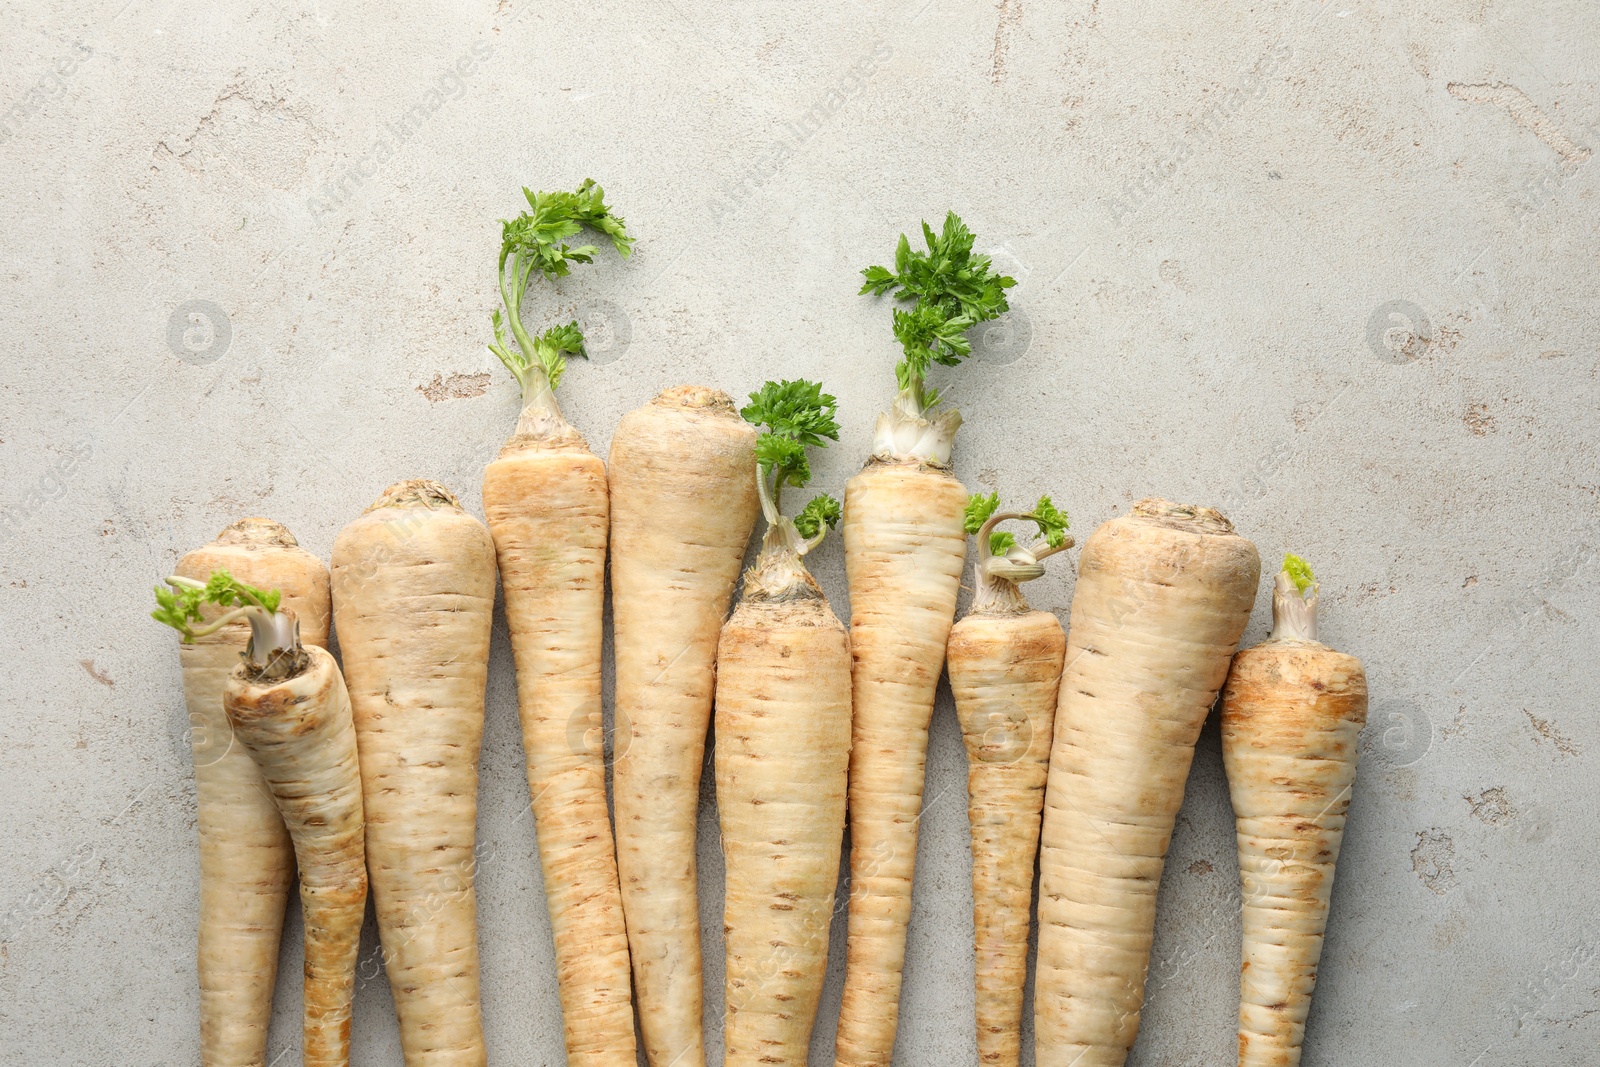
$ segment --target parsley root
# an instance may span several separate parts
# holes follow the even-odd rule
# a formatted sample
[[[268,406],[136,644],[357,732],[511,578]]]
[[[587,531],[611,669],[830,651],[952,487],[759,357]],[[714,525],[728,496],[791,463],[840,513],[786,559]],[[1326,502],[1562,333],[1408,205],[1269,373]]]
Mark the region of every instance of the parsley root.
[[[522,386],[523,407],[514,431],[483,475],[483,502],[498,558],[515,666],[525,762],[556,961],[568,1067],[635,1067],[636,1055],[628,947],[607,798],[602,741],[601,667],[609,503],[606,467],[559,411],[553,392],[564,371],[566,354],[583,354],[583,338],[576,321],[531,339],[521,322],[521,300],[534,267],[548,279],[567,274],[566,261],[589,262],[594,247],[569,248],[563,242],[586,225],[606,235],[624,258],[631,250],[622,219],[605,206],[600,188],[587,181],[573,193],[525,193],[531,210],[502,226],[501,289],[518,347],[492,346]]]
[[[316,645],[302,645],[295,614],[281,608],[281,591],[256,589],[219,570],[204,583],[177,576],[166,579],[173,591],[157,590],[158,610],[153,617],[178,629],[188,643],[242,619],[252,631],[240,663],[227,677],[222,700],[233,734],[250,753],[288,829],[295,850],[305,931],[302,1062],[308,1067],[348,1067],[352,1001],[360,932],[367,894],[363,809],[356,737],[343,678],[331,655]],[[206,603],[232,609],[208,622],[202,608]]]
[[[947,653],[948,672],[968,757],[968,810],[971,833],[977,1035],[980,1062],[988,1067],[1014,1067],[1018,1064],[1034,872],[1058,690],[1066,644],[1062,626],[1053,613],[1030,609],[1018,585],[1044,574],[1042,560],[1073,545],[1066,531],[1067,517],[1044,496],[1030,512],[999,512],[997,495],[971,497],[966,510],[966,528],[977,540],[976,591],[970,612],[952,627]],[[1035,522],[1040,539],[1025,546],[995,526],[1006,520]]]
[[[1004,291],[1014,280],[990,272],[988,257],[972,254],[973,235],[952,211],[938,234],[924,223],[927,252],[913,252],[902,235],[893,270],[869,266],[862,294],[891,294],[912,306],[894,311],[894,332],[903,349],[894,404],[878,419],[872,457],[846,487],[842,532],[851,597],[853,739],[849,777],[851,867],[846,970],[836,1047],[838,1067],[883,1067],[893,1058],[930,722],[966,552],[963,512],[968,493],[947,468],[960,416],[954,408],[935,414],[939,394],[923,381],[931,364],[956,365],[972,350],[965,330],[1008,309]]]
[[[249,752],[234,738],[223,707],[223,691],[251,632],[243,619],[179,646],[196,784],[200,871],[198,959],[202,1067],[259,1067],[266,1063],[267,1038],[286,902],[295,879],[293,846],[283,820]],[[215,571],[227,571],[253,586],[282,590],[283,604],[301,620],[302,640],[318,646],[327,644],[330,607],[328,569],[280,524],[264,518],[246,518],[230,525],[212,542],[185,555],[177,564],[176,575],[202,583]]]
[[[767,527],[758,561],[744,576],[741,601],[721,631],[717,661],[714,758],[725,875],[724,931],[726,956],[725,1063],[727,1067],[804,1066],[823,981],[844,826],[850,727],[850,658],[847,634],[802,561],[839,519],[839,504],[826,496],[815,497],[793,521],[779,510],[782,487],[803,488],[810,477],[804,449],[838,437],[833,399],[816,382],[767,382],[741,414],[766,430],[757,442],[756,478]]]
[[[1266,641],[1235,656],[1222,698],[1222,736],[1224,763],[1237,822],[1237,842],[1243,892],[1243,936],[1238,1043],[1240,1067],[1297,1067],[1317,973],[1337,862],[1357,764],[1359,735],[1367,717],[1367,686],[1360,660],[1321,644],[1317,631],[1318,587],[1303,560],[1287,555],[1273,592],[1273,630]]]
[[[407,1067],[482,1067],[486,1057],[481,1022],[475,885],[478,772],[495,584],[494,552],[484,525],[461,509],[452,494],[438,483],[418,480],[397,483],[337,535],[332,554],[333,600],[359,749],[366,829],[366,856],[381,943]]]
[[[699,788],[713,695],[717,642],[759,506],[754,478],[756,431],[739,417],[731,398],[719,391],[694,386],[666,390],[648,404],[624,416],[613,435],[608,466],[611,503],[612,589],[615,647],[615,759],[613,777],[618,864],[640,1025],[650,1067],[704,1067],[702,968],[695,850]]]
[[[1040,855],[1039,942],[1035,989],[1036,1062],[1042,1067],[1122,1067],[1137,1032],[1152,941],[1160,876],[1199,732],[1227,674],[1229,662],[1249,617],[1259,576],[1257,550],[1215,509],[1144,500],[1127,516],[1107,521],[1086,541],[1080,555],[1050,760]]]

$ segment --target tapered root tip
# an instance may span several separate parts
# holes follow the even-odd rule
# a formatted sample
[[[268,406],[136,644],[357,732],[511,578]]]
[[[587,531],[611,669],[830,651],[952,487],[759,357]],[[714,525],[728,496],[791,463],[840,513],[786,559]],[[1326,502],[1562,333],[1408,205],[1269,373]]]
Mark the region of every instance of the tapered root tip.
[[[440,483],[426,479],[410,479],[393,484],[365,511],[369,512],[385,507],[419,505],[429,507],[446,506],[460,508],[459,502],[453,493]]]
[[[1231,534],[1235,532],[1234,526],[1220,511],[1207,506],[1174,503],[1163,499],[1151,497],[1140,501],[1134,505],[1132,512],[1133,517],[1149,519],[1171,528],[1197,533],[1222,534]]]
[[[262,517],[247,517],[234,522],[219,533],[215,540],[217,545],[275,545],[285,547],[296,547],[298,542],[286,527],[274,520]]]
[[[664,390],[650,402],[659,406],[706,410],[726,413],[737,417],[737,406],[731,397],[724,391],[708,387],[688,385],[675,387]]]

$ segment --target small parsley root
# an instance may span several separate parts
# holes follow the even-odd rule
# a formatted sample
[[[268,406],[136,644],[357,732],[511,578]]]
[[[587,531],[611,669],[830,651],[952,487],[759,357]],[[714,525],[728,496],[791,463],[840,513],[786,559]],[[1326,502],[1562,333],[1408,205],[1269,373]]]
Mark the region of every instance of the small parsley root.
[[[1004,291],[1014,280],[991,272],[988,257],[972,254],[973,235],[952,211],[938,234],[924,223],[927,252],[913,252],[902,235],[893,269],[867,267],[862,294],[889,295],[911,306],[894,311],[894,333],[903,349],[894,404],[878,420],[871,459],[846,486],[842,531],[851,601],[853,740],[849,778],[851,869],[846,967],[836,1048],[838,1067],[879,1067],[891,1061],[896,1033],[930,720],[965,559],[963,513],[968,493],[947,467],[960,414],[952,408],[935,415],[939,395],[923,381],[931,364],[956,365],[972,351],[965,330],[1008,309]]]
[[[953,626],[947,647],[947,666],[968,759],[969,820],[971,835],[977,1038],[980,1063],[988,1067],[1017,1067],[1019,1055],[1033,882],[1058,689],[1067,644],[1062,626],[1053,613],[1030,609],[1018,586],[1045,573],[1042,560],[1073,545],[1065,516],[1046,495],[1028,512],[999,512],[997,494],[969,498],[964,528],[977,539],[976,591],[970,612]],[[1005,520],[1035,522],[1039,538],[1026,546],[996,526]]]
[[[157,590],[157,619],[179,630],[186,642],[198,640],[242,619],[249,624],[250,638],[239,663],[225,680],[222,701],[233,735],[251,755],[293,841],[305,930],[302,1062],[309,1067],[348,1067],[352,1004],[360,932],[368,890],[362,796],[356,737],[344,680],[331,655],[319,646],[302,644],[296,616],[281,605],[281,591],[256,589],[219,570],[203,582],[178,576],[167,579],[172,591]],[[207,603],[230,609],[208,622],[202,607]]]
[[[717,657],[714,760],[725,875],[725,1063],[728,1067],[805,1066],[824,975],[843,835],[851,725],[850,654],[847,634],[802,560],[839,520],[839,503],[826,496],[815,497],[793,521],[780,511],[782,488],[804,488],[811,475],[804,450],[838,438],[834,399],[812,381],[767,382],[740,414],[764,430],[757,443],[754,470],[767,527],[758,559],[744,577],[741,601],[721,631]]]
[[[1238,1059],[1239,1067],[1297,1067],[1320,958],[1335,872],[1357,764],[1359,736],[1367,716],[1367,684],[1360,660],[1321,644],[1317,630],[1318,586],[1304,560],[1289,554],[1274,582],[1273,629],[1266,642],[1236,654],[1222,697],[1222,752],[1236,819],[1243,899]]]
[[[712,708],[717,644],[758,510],[755,464],[756,430],[740,418],[732,399],[718,390],[690,386],[667,389],[643,407],[623,416],[612,437],[609,461],[611,572],[615,659],[615,752],[613,774],[617,855],[640,1027],[650,1067],[704,1067],[702,967],[695,851],[700,780]]]
[[[223,705],[223,691],[249,639],[250,628],[241,616],[232,623],[179,646],[195,776],[200,869],[198,959],[202,1067],[257,1067],[264,1064],[285,909],[294,880],[294,848],[283,820],[248,749],[235,742]],[[199,583],[224,570],[250,586],[282,590],[282,605],[299,618],[303,642],[326,646],[330,613],[328,569],[299,545],[286,528],[266,518],[247,518],[231,524],[210,543],[185,555],[176,565],[177,576]],[[178,608],[178,591],[161,590],[161,599]],[[211,619],[220,613],[213,604],[202,610]],[[192,624],[185,613],[175,621]]]
[[[1258,552],[1217,510],[1150,499],[1136,504],[1131,514],[1104,522],[1080,549],[1063,676],[1060,684],[1042,826],[1035,1004],[1036,1061],[1040,1067],[1121,1067],[1136,1037],[1154,929],[1158,886],[1198,735],[1221,686],[1251,611],[1259,576]]]
[[[566,354],[582,354],[583,337],[575,321],[530,339],[520,317],[523,295],[534,268],[551,280],[568,273],[567,261],[590,262],[593,247],[570,248],[562,242],[587,226],[605,235],[624,259],[632,246],[621,219],[605,206],[600,188],[587,181],[573,193],[525,193],[531,210],[502,227],[501,287],[517,348],[506,347],[498,320],[495,350],[523,387],[523,407],[516,428],[483,476],[483,503],[498,559],[515,665],[526,771],[553,940],[569,1067],[635,1067],[636,1053],[628,945],[606,791],[602,728],[601,669],[609,499],[606,468],[555,405],[554,389],[563,375]]]
[[[359,748],[366,828],[366,855],[380,939],[407,1067],[482,1067],[486,1060],[481,1018],[475,887],[478,773],[495,585],[494,551],[487,530],[439,483],[418,480],[397,483],[337,535],[332,552],[333,604]]]

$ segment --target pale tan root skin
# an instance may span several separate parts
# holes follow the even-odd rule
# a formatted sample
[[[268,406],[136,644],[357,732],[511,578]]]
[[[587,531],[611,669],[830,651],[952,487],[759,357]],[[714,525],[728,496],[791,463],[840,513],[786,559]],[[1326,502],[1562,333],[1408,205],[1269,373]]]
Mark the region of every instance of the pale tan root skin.
[[[304,1028],[301,1059],[305,1067],[348,1067],[352,1000],[360,933],[367,895],[362,797],[356,739],[347,691],[337,665],[324,649],[308,645],[309,666],[298,675],[264,686],[249,682],[242,665],[229,677],[223,701],[235,735],[251,753],[283,817],[294,844],[305,927]]]
[[[285,908],[294,879],[294,853],[289,834],[250,754],[233,736],[223,706],[223,691],[249,639],[249,626],[242,621],[179,648],[195,775],[201,880],[198,951],[202,1067],[264,1067]],[[283,604],[297,616],[305,643],[326,645],[329,620],[329,575],[324,563],[300,547],[286,529],[272,520],[253,518],[235,522],[210,543],[183,556],[174,573],[202,582],[220,569],[257,588],[282,590]],[[221,609],[207,608],[208,618],[221,614]]]
[[[929,724],[954,613],[967,542],[962,519],[967,495],[961,483],[946,470],[913,462],[873,461],[847,483],[842,528],[852,609],[850,637],[853,660],[853,740],[848,785],[851,844],[846,973],[836,1046],[838,1067],[887,1067],[893,1055],[922,797]]]
[[[971,834],[977,1036],[980,1063],[988,1067],[1014,1067],[1018,1064],[1034,875],[1055,713],[1066,643],[1061,623],[1050,612],[1031,612],[969,616],[954,625],[948,644],[947,665],[968,759],[969,818]]]
[[[568,1067],[636,1067],[629,955],[606,791],[602,728],[601,668],[604,580],[609,510],[605,467],[574,434],[562,441],[511,441],[484,473],[484,508],[496,546],[515,663],[526,769],[554,944]]]
[[[1334,876],[1357,764],[1359,735],[1367,717],[1367,684],[1358,659],[1309,641],[1270,641],[1236,655],[1222,698],[1222,732],[1224,763],[1235,813],[1243,898],[1243,936],[1238,1046],[1240,1067],[1297,1067],[1324,937]]]
[[[1199,732],[1225,678],[1231,656],[1248,620],[1260,575],[1256,548],[1213,510],[1145,500],[1130,515],[1104,523],[1082,548],[1050,761],[1040,858],[1039,944],[1035,984],[1036,1061],[1040,1067],[1121,1067],[1136,1036],[1153,933],[1158,884]]]
[[[699,783],[711,713],[717,642],[759,506],[754,479],[756,430],[739,418],[731,400],[718,391],[689,387],[669,390],[621,419],[612,441],[609,463],[612,598],[615,633],[615,758],[613,774],[618,866],[641,1031],[651,1067],[704,1067],[702,972],[695,853]]]
[[[725,1063],[730,1067],[804,1067],[825,970],[844,826],[850,730],[850,657],[846,630],[819,595],[781,601],[745,599],[722,630],[718,655],[714,759],[726,878],[724,921],[726,955]]]
[[[332,553],[334,608],[358,744],[364,797],[366,858],[384,958],[407,1067],[482,1067],[486,1060],[481,1020],[475,886],[478,773],[495,585],[494,551],[487,530],[436,483],[400,483],[338,534]]]

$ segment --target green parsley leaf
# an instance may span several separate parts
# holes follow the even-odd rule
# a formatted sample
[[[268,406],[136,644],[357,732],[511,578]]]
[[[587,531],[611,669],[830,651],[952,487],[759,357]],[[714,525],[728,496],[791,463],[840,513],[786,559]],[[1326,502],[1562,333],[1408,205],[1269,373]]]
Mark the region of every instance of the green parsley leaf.
[[[987,520],[998,509],[999,503],[998,492],[986,495],[980,494],[970,495],[965,508],[964,517],[964,530],[969,535],[976,535]]]
[[[276,613],[281,602],[281,591],[259,589],[237,580],[223,569],[213,573],[203,587],[180,586],[175,588],[155,586],[155,598],[159,607],[150,614],[154,620],[177,629],[186,643],[194,639],[192,623],[203,622],[202,604],[209,603],[224,607],[258,606],[270,613]]]
[[[1285,554],[1282,570],[1294,584],[1298,593],[1303,597],[1305,593],[1314,583],[1314,575],[1307,561],[1301,557],[1291,554]]]
[[[824,524],[830,529],[836,528],[842,517],[842,506],[835,498],[825,495],[818,495],[808,502],[805,507],[793,520],[796,530],[808,540],[817,536]]]
[[[905,356],[896,369],[897,382],[902,390],[918,390],[931,364],[954,366],[972,352],[965,332],[977,323],[993,319],[1010,308],[1004,290],[1015,285],[1015,279],[991,272],[989,257],[971,253],[975,237],[953,210],[947,214],[942,231],[936,234],[926,222],[922,223],[926,252],[913,252],[905,235],[900,235],[893,272],[882,266],[865,267],[861,295],[894,295],[897,300],[913,302],[911,309],[896,309],[892,327]],[[924,397],[924,407],[933,406]]]
[[[764,473],[773,477],[778,488],[786,484],[799,488],[807,484],[812,476],[805,448],[825,445],[825,440],[838,440],[839,430],[835,417],[837,406],[836,397],[822,392],[821,383],[804,380],[789,380],[780,382],[768,381],[749,397],[750,403],[739,412],[745,420],[767,430],[757,439],[757,459]]]
[[[1045,495],[1040,498],[1030,516],[1036,522],[1040,535],[1050,547],[1057,548],[1065,542],[1065,532],[1069,525],[1067,514],[1054,506],[1049,496]]]
[[[823,446],[823,439],[838,440],[839,427],[835,419],[837,404],[834,396],[821,392],[821,383],[804,380],[768,382],[749,396],[750,403],[740,411],[741,417],[757,426],[766,426],[771,432],[791,437],[808,447]]]
[[[536,339],[529,336],[521,315],[521,305],[533,270],[552,280],[570,274],[569,263],[591,263],[598,249],[594,244],[570,245],[566,242],[586,227],[606,237],[623,259],[629,258],[634,239],[626,233],[624,221],[605,204],[603,191],[592,179],[584,181],[574,192],[537,192],[523,188],[530,209],[511,220],[502,220],[502,244],[499,261],[500,282],[507,315],[503,318],[497,309],[492,318],[495,340],[489,347],[525,389],[534,366],[543,371],[553,390],[565,369],[566,355],[584,355],[582,336],[575,323],[550,329]],[[503,331],[507,324],[518,346],[515,351],[508,344]]]

